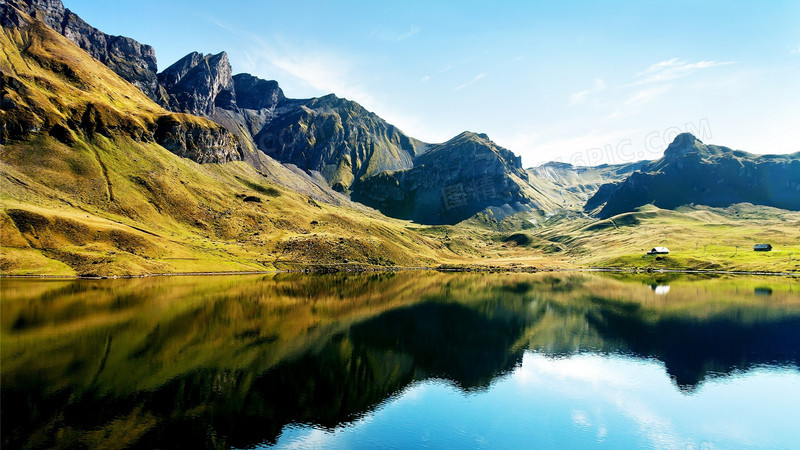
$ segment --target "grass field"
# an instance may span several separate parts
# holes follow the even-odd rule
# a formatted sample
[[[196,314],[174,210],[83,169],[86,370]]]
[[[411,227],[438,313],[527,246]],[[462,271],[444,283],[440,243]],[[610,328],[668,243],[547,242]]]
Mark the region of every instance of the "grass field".
[[[800,213],[748,204],[738,204],[727,208],[712,208],[700,206],[687,206],[674,210],[663,210],[649,205],[632,212],[602,220],[584,217],[574,213],[555,216],[533,228],[519,231],[494,231],[472,225],[467,225],[447,231],[445,239],[439,238],[445,243],[479,242],[474,247],[459,252],[468,261],[485,263],[489,260],[496,264],[539,265],[543,267],[582,268],[598,268],[755,271],[772,272],[800,272]],[[670,249],[670,255],[645,255],[654,246],[664,246]],[[770,243],[773,247],[772,252],[754,252],[753,245],[757,243]]]

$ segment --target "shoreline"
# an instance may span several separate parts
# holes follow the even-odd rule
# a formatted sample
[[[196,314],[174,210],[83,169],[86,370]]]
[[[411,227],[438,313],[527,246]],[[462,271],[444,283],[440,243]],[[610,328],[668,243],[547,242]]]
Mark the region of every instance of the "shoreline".
[[[515,267],[484,265],[454,265],[442,264],[437,266],[421,267],[363,266],[355,265],[315,265],[311,264],[295,269],[282,269],[259,271],[227,271],[159,273],[136,275],[112,275],[108,276],[96,275],[20,275],[0,274],[0,279],[52,279],[75,280],[79,279],[90,280],[129,279],[157,277],[258,275],[298,273],[312,275],[339,273],[362,273],[420,271],[434,271],[446,273],[514,273],[571,272],[590,272],[644,274],[672,273],[683,274],[699,274],[724,275],[800,277],[800,272],[777,272],[734,270],[674,269],[654,269],[603,267],[569,268],[545,268],[529,266],[519,266]]]

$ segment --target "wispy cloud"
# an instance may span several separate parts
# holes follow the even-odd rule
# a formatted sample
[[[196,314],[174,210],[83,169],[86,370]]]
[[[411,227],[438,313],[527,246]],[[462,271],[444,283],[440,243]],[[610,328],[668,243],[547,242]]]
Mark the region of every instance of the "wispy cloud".
[[[638,91],[622,103],[623,106],[640,106],[649,103],[659,97],[668,93],[673,89],[673,85],[663,85],[661,86],[644,89]]]
[[[664,96],[673,90],[675,86],[674,84],[664,84],[651,87],[641,88],[628,97],[624,99],[608,118],[612,119],[616,119],[629,116],[641,110],[642,107]]]
[[[800,54],[800,43],[799,43],[795,45],[791,47],[790,48],[790,53],[793,54]]]
[[[374,29],[369,38],[384,41],[390,41],[399,42],[410,38],[420,33],[423,29],[418,25],[412,24],[408,30],[404,32],[400,32],[384,29]]]
[[[314,95],[332,93],[358,101],[366,106],[373,103],[375,98],[356,74],[358,73],[359,62],[354,58],[330,48],[322,48],[316,45],[312,48],[300,47],[283,39],[277,38],[266,41],[254,36],[250,40],[257,45],[243,52],[245,70],[265,74],[296,85],[302,89],[312,88]]]
[[[585,103],[590,95],[596,93],[602,92],[606,89],[606,85],[604,81],[600,79],[594,79],[594,86],[590,89],[584,90],[574,93],[570,95],[569,102],[570,106],[574,106],[580,104]]]
[[[453,67],[452,65],[448,65],[430,75],[426,75],[422,77],[421,81],[423,82],[427,82],[439,75],[452,69]]]
[[[485,77],[486,77],[487,73],[481,73],[476,76],[471,80],[470,81],[463,84],[459,85],[454,88],[456,90],[461,90],[465,88],[474,84]]]
[[[264,77],[279,80],[289,96],[305,95],[314,96],[331,93],[356,101],[369,110],[413,136],[433,141],[443,141],[443,135],[440,130],[435,130],[415,111],[404,110],[387,101],[381,92],[370,87],[368,62],[329,46],[316,42],[304,44],[277,37],[265,39],[255,35],[246,35],[251,44],[248,49],[237,52],[239,69]],[[440,69],[440,73],[449,70],[450,66]]]
[[[688,76],[700,70],[718,66],[733,64],[733,62],[707,61],[700,61],[691,63],[680,60],[676,58],[655,63],[645,70],[636,74],[637,80],[627,86],[639,85],[669,81]]]

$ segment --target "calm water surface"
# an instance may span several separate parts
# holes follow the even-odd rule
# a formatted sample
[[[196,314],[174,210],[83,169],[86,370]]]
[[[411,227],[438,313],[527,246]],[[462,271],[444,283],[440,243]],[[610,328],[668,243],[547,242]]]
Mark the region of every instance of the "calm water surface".
[[[800,280],[791,278],[636,276],[557,273],[539,274],[451,274],[408,272],[369,275],[188,277],[123,280],[0,280],[0,398],[2,448],[107,447],[162,448],[263,448],[268,447],[327,448],[380,447],[513,448],[639,447],[672,448],[800,448]]]

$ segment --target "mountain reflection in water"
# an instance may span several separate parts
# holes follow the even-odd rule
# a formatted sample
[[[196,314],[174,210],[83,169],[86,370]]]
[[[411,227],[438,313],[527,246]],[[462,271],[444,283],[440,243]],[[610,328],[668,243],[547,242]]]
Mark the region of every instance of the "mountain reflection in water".
[[[800,282],[790,278],[698,278],[573,274],[444,274],[429,272],[404,272],[383,274],[306,276],[296,275],[155,278],[123,280],[2,280],[1,324],[2,328],[2,445],[8,448],[97,447],[112,441],[115,447],[247,447],[275,442],[287,424],[302,423],[330,429],[360,418],[415,383],[432,379],[445,380],[464,392],[484,392],[498,377],[520,366],[526,352],[553,358],[583,353],[660,360],[679,391],[689,394],[706,380],[769,365],[797,369],[800,358]],[[670,285],[669,291],[650,288]]]

